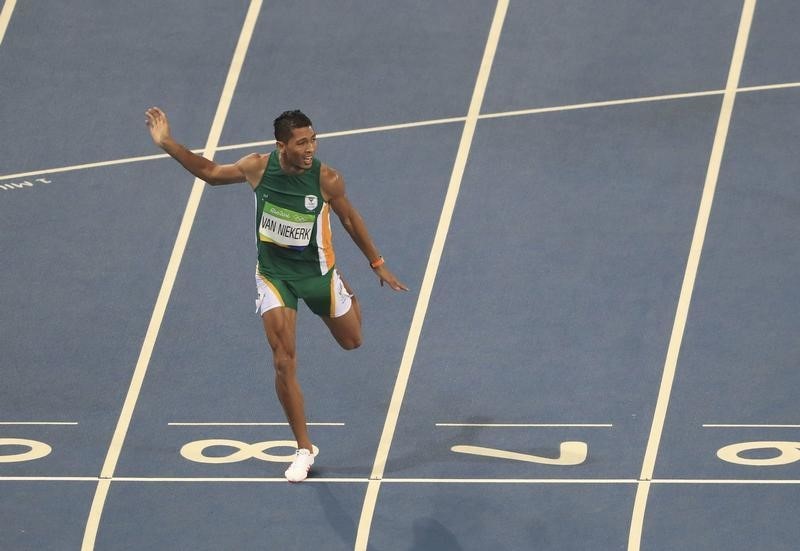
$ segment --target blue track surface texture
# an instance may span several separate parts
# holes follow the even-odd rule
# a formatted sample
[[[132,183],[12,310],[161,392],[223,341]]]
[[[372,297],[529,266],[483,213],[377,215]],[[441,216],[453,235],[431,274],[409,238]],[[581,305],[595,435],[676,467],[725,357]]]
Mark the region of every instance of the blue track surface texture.
[[[790,551],[800,539],[796,514],[800,473],[798,253],[800,76],[796,2],[789,0],[670,2],[559,0],[312,1],[30,2],[0,1],[0,315],[0,550],[290,549],[347,550],[619,550]],[[359,296],[364,318],[364,346],[352,352],[340,350],[321,322],[302,304],[298,316],[298,362],[312,438],[321,451],[308,482],[292,485],[282,479],[293,438],[274,392],[270,350],[255,312],[253,198],[247,185],[205,188],[194,216],[191,175],[151,144],[143,112],[154,104],[168,112],[176,139],[202,150],[224,105],[215,160],[226,163],[272,148],[272,120],[283,110],[299,108],[310,114],[320,138],[318,157],[344,174],[348,193],[394,273],[412,288],[406,295],[382,288],[338,222],[333,223],[338,267]],[[158,301],[178,249],[181,258],[160,319]],[[239,57],[233,55],[248,26],[252,33]]]

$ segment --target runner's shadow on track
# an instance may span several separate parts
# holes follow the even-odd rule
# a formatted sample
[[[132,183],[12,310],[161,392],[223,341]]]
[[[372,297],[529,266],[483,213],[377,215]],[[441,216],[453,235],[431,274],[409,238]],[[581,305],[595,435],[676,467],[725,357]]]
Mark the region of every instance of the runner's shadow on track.
[[[413,538],[408,551],[426,551],[434,549],[438,551],[462,551],[463,548],[452,533],[440,522],[433,518],[426,517],[415,520],[413,524]],[[347,509],[335,495],[327,484],[312,485],[313,486],[329,524],[342,542],[349,546],[354,544],[354,539],[357,529],[355,519],[349,514]],[[380,548],[371,543],[369,547],[370,551],[380,551]]]
[[[493,443],[486,444],[487,431],[510,430],[468,426],[455,428],[436,428],[429,432],[420,434],[415,440],[415,445],[412,451],[406,451],[401,455],[390,455],[385,472],[386,477],[398,476],[405,471],[413,471],[429,464],[447,464],[456,459],[460,461],[471,461],[489,464],[497,463],[498,459],[466,455],[452,451],[452,447],[457,445],[494,446]],[[563,435],[554,439],[552,435],[542,434],[536,436],[536,445],[532,446],[524,444],[517,438],[505,445],[502,438],[502,433],[496,433],[501,439],[492,439],[501,449],[549,458],[559,457]],[[464,424],[482,425],[496,422],[496,420],[483,416],[472,416]],[[584,465],[593,462],[588,454],[583,463]],[[353,473],[362,472],[360,467],[353,469]]]
[[[445,526],[435,519],[431,518],[421,518],[414,521],[413,530],[413,535],[414,539],[409,547],[409,551],[424,551],[434,549],[438,551],[462,551],[463,548],[452,533]]]
[[[453,452],[452,447],[459,445],[467,445],[497,447],[501,450],[554,459],[560,457],[562,440],[574,440],[590,442],[589,434],[585,432],[573,432],[569,435],[557,432],[531,432],[529,436],[520,440],[518,431],[530,429],[498,429],[475,426],[464,427],[437,427],[427,432],[421,431],[414,439],[413,447],[405,446],[401,452],[390,452],[383,478],[407,475],[429,465],[447,466],[454,461],[484,464],[491,466],[497,464],[499,459]],[[372,464],[322,465],[314,466],[314,477],[368,477],[372,469]],[[484,416],[472,416],[463,423],[474,425],[491,424],[497,420]],[[598,461],[588,453],[580,465],[585,466]],[[546,466],[554,473],[559,469],[572,469],[571,465],[557,466]],[[373,458],[370,451],[354,454],[360,458]],[[506,441],[503,431],[510,436],[513,431],[517,436]],[[492,439],[487,439],[488,431],[493,431]]]
[[[415,446],[409,451],[405,451],[402,455],[394,455],[390,453],[383,477],[390,477],[400,474],[405,471],[412,471],[429,464],[445,464],[452,460],[456,454],[449,449],[455,445],[479,441],[477,437],[481,429],[477,427],[460,427],[454,431],[450,429],[435,428],[431,431],[422,433],[414,439]],[[472,417],[466,423],[477,424],[491,422],[486,417]],[[359,467],[353,469],[354,473],[364,471]],[[366,469],[369,472],[371,466]]]
[[[357,533],[357,525],[355,519],[348,513],[348,509],[331,491],[328,484],[311,484],[318,496],[319,501],[329,524],[342,542],[348,547],[353,546],[355,542],[355,537]],[[381,550],[370,543],[369,548],[372,551],[379,551]]]

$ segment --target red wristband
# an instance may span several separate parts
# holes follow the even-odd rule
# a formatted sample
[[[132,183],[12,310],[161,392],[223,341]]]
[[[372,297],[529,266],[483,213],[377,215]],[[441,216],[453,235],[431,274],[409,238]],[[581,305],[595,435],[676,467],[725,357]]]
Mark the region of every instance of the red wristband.
[[[375,260],[371,262],[370,263],[370,267],[374,269],[379,267],[384,264],[385,260],[382,256],[380,256]]]

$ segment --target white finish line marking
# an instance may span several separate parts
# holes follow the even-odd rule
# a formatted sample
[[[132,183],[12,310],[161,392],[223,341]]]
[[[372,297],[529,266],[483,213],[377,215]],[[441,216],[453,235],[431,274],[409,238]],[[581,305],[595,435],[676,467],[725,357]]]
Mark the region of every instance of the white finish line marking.
[[[720,169],[748,39],[757,0],[745,0],[730,65],[727,82],[711,152],[694,232],[677,307],[652,423],[635,498],[628,541],[628,551],[639,551],[647,501],[665,421],[692,296]]]
[[[550,478],[383,478],[382,484],[554,484],[577,485],[600,484],[640,484],[639,479]],[[114,477],[111,481],[115,483],[173,483],[275,483],[285,486],[287,480],[282,477]],[[650,484],[675,485],[800,485],[800,479],[653,479]],[[70,476],[0,476],[0,483],[5,482],[97,482],[101,480],[97,477]],[[335,477],[312,477],[305,480],[302,484],[325,483],[344,483],[365,484],[369,483],[369,478]]]
[[[205,185],[200,179],[195,179],[158,296],[134,371],[131,382],[101,473],[86,525],[81,551],[93,551],[101,516],[111,482],[142,386],[144,379],[171,293]],[[213,159],[217,147],[261,7],[262,0],[251,0],[233,56],[203,154],[209,159]]]

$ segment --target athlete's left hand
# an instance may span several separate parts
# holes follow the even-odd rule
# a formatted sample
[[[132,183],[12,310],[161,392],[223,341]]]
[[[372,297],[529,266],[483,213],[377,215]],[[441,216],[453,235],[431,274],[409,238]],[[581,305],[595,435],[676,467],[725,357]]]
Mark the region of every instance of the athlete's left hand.
[[[385,283],[391,288],[396,291],[409,291],[408,287],[397,279],[395,275],[384,264],[373,269],[374,273],[379,277],[381,286]]]
[[[171,139],[170,127],[166,113],[158,107],[151,107],[145,111],[146,119],[146,124],[150,132],[152,138],[155,144],[163,148],[165,143]]]

